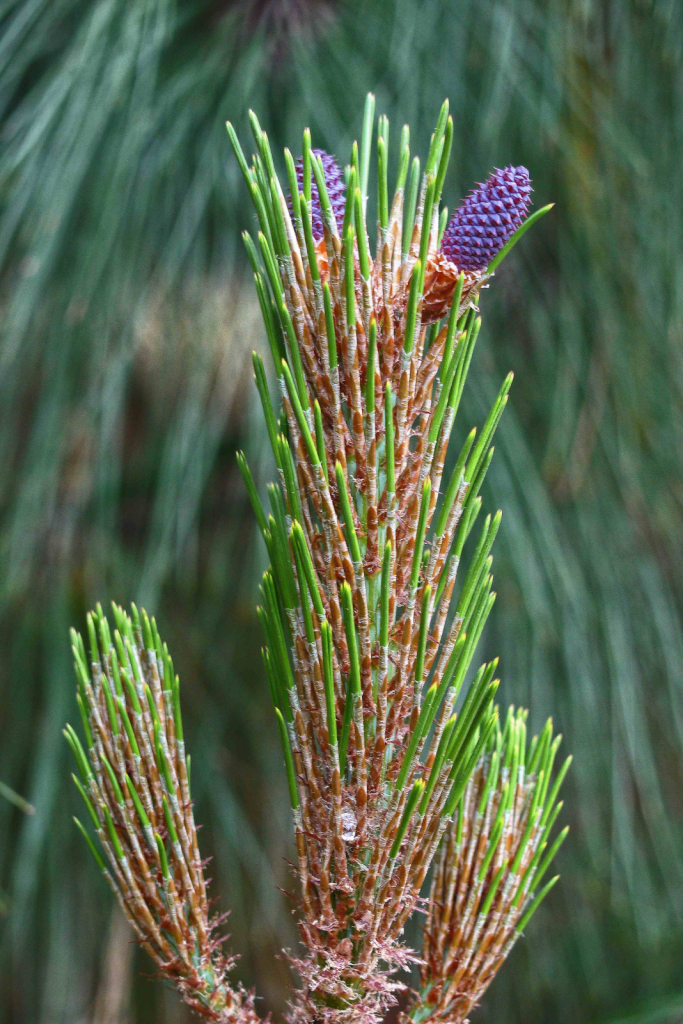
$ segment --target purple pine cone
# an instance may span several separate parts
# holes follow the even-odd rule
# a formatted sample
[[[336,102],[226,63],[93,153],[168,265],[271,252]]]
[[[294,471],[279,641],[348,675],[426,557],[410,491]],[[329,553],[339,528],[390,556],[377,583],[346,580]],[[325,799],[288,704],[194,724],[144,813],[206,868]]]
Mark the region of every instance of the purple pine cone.
[[[517,167],[509,166],[501,170],[496,169],[487,180],[471,193],[454,213],[444,233],[441,248],[442,253],[461,270],[478,271],[486,268],[525,219],[530,202],[531,184],[528,170],[522,166]]]
[[[345,205],[345,187],[343,174],[334,157],[319,149],[313,149],[313,153],[322,160],[326,186],[331,206],[340,229],[343,222]],[[322,214],[318,191],[314,176],[312,174],[311,193],[311,224],[313,237],[316,242],[320,241],[324,234]],[[299,190],[303,192],[303,157],[296,162],[296,172]]]

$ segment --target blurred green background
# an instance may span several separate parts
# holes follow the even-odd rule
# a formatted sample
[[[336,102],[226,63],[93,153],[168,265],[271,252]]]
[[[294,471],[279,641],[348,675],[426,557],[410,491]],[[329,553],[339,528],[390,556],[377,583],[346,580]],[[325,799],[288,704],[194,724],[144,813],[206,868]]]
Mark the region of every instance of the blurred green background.
[[[238,231],[251,224],[247,200],[222,122],[230,117],[247,143],[247,108],[255,108],[274,145],[298,152],[302,128],[346,162],[368,88],[391,119],[393,160],[402,123],[411,123],[413,151],[425,151],[439,105],[448,95],[455,124],[454,152],[444,193],[451,208],[496,165],[525,163],[531,170],[537,204],[558,204],[514,252],[483,299],[484,327],[465,396],[460,430],[479,422],[508,368],[517,374],[485,492],[485,506],[505,509],[494,568],[499,598],[483,644],[502,655],[502,700],[528,704],[534,727],[551,713],[576,761],[565,789],[565,814],[573,829],[558,861],[563,878],[498,976],[475,1020],[501,1024],[670,1024],[683,1020],[683,10],[677,0],[339,0],[0,0],[0,777],[36,805],[31,817],[0,801],[0,1020],[20,1024],[179,1024],[189,1019],[130,938],[70,819],[77,807],[61,725],[77,718],[67,631],[96,600],[139,601],[155,614],[180,670],[201,840],[240,960],[236,973],[280,1019],[288,971],[277,951],[297,941],[292,917],[289,824],[276,736],[261,668],[254,608],[264,557],[233,456],[244,446],[263,485],[272,471],[251,386],[250,351],[264,342]]]

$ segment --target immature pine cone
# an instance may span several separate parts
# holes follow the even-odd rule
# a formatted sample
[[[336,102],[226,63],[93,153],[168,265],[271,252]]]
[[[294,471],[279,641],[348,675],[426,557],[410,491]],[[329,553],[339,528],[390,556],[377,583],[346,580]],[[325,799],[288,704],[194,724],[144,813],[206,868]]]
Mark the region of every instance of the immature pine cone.
[[[345,186],[343,174],[334,157],[319,149],[315,149],[311,152],[321,159],[323,168],[328,195],[339,229],[343,223],[345,204]],[[317,186],[314,176],[311,185],[311,225],[313,237],[316,243],[322,240],[324,235],[322,213]],[[296,172],[299,191],[303,192],[303,157],[296,162]]]
[[[522,166],[517,167],[509,166],[501,170],[496,169],[489,178],[469,195],[455,212],[445,231],[440,251],[462,271],[475,271],[486,269],[490,263],[525,219],[530,202],[531,184],[528,170]]]

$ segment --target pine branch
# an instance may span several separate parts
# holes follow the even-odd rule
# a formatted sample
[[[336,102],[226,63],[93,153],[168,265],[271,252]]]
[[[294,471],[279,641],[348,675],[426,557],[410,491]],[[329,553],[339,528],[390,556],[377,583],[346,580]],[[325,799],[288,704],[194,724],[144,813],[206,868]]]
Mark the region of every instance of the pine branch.
[[[377,245],[372,260],[365,215],[375,99],[369,96],[360,150],[355,142],[344,178],[333,157],[312,148],[307,129],[298,163],[285,151],[290,195],[286,202],[266,136],[251,113],[256,154],[250,167],[230,123],[227,129],[259,217],[258,245],[246,236],[283,406],[277,420],[261,359],[254,355],[255,372],[280,481],[269,489],[271,513],[265,514],[243,455],[239,461],[271,561],[262,583],[263,656],[281,734],[296,833],[305,958],[293,959],[303,982],[292,1006],[291,1020],[378,1021],[401,986],[394,973],[418,958],[401,941],[405,922],[416,909],[433,858],[440,849],[430,908],[421,993],[412,1014],[464,1019],[527,920],[530,886],[537,883],[531,859],[546,840],[540,823],[550,766],[525,774],[524,714],[511,715],[501,735],[495,704],[495,663],[482,666],[469,688],[466,676],[493,602],[490,551],[501,517],[487,517],[457,599],[452,599],[463,550],[481,509],[479,493],[492,457],[492,440],[512,379],[507,378],[478,436],[472,431],[445,486],[443,478],[450,437],[480,327],[477,300],[496,265],[528,227],[529,175],[523,167],[498,171],[463,203],[448,224],[439,207],[454,127],[443,104],[420,182],[416,157],[404,203],[410,160],[408,127],[402,130],[396,191],[388,202],[388,121],[379,117],[377,144]],[[465,880],[463,855],[486,841],[491,851],[477,854],[477,884]],[[468,899],[438,912],[438,882]],[[482,803],[483,821],[468,819],[474,800]],[[519,893],[509,891],[520,870],[526,873]]]
[[[255,376],[278,473],[265,511],[243,454],[238,461],[271,562],[262,582],[263,660],[281,739],[295,830],[304,956],[290,956],[302,980],[291,1004],[290,1022],[377,1024],[404,985],[396,973],[419,961],[422,986],[408,1012],[413,1021],[465,1021],[556,878],[541,884],[566,831],[551,840],[559,788],[570,761],[552,778],[557,746],[551,723],[527,745],[525,711],[510,709],[502,731],[495,702],[497,660],[482,665],[468,683],[470,666],[494,601],[491,551],[502,515],[488,516],[476,534],[481,489],[493,455],[492,442],[513,378],[506,377],[481,429],[471,431],[444,481],[449,444],[481,323],[477,301],[497,265],[546,207],[526,219],[532,189],[526,168],[500,169],[466,199],[450,219],[439,207],[454,130],[443,104],[420,179],[420,160],[410,159],[408,127],[402,130],[396,189],[389,202],[388,120],[380,116],[377,137],[377,243],[373,259],[365,220],[375,98],[366,103],[361,147],[354,143],[345,175],[330,155],[314,149],[307,129],[299,162],[284,151],[290,193],[286,200],[265,133],[250,112],[256,152],[249,166],[231,125],[227,129],[258,215],[258,239],[245,236],[283,408],[273,409],[263,360],[254,354]],[[153,622],[133,607],[132,619],[116,606],[114,635],[100,609],[89,617],[90,668],[81,637],[74,633],[73,644],[87,754],[72,728],[65,731],[81,772],[79,787],[106,858],[78,824],[143,945],[190,1005],[209,1021],[255,1021],[253,998],[228,986],[230,964],[213,933],[191,804],[177,677]],[[415,910],[428,914],[422,959],[402,941],[406,922]],[[466,570],[460,563],[470,534],[477,537]],[[421,896],[432,869],[431,897]]]
[[[70,725],[64,734],[73,752],[81,777],[73,776],[104,854],[103,858],[80,821],[75,820],[141,944],[156,963],[161,974],[174,983],[187,1003],[202,1017],[217,1024],[256,1021],[252,997],[233,990],[226,979],[233,962],[221,954],[222,937],[215,935],[216,922],[211,922],[202,862],[200,857],[190,794],[190,759],[185,755],[178,683],[166,645],[162,645],[154,620],[132,606],[132,618],[121,608],[113,606],[116,627],[113,633],[99,605],[96,612],[88,614],[89,660],[81,636],[72,630],[72,643],[78,687],[77,699],[85,735],[85,748]]]

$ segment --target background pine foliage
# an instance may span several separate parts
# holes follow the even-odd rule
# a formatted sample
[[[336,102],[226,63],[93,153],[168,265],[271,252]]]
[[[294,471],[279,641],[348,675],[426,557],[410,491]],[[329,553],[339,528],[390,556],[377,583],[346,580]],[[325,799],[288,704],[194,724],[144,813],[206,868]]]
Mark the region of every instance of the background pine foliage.
[[[67,629],[97,599],[141,600],[156,613],[183,678],[198,817],[237,948],[245,954],[237,971],[279,1009],[284,966],[274,953],[294,938],[287,899],[289,838],[278,751],[260,664],[254,593],[264,559],[233,458],[237,443],[271,476],[252,403],[247,354],[262,341],[237,230],[248,221],[246,197],[222,127],[227,116],[243,131],[251,105],[278,150],[310,122],[316,143],[346,159],[365,92],[372,88],[394,124],[423,125],[422,150],[443,96],[450,98],[457,133],[445,193],[453,205],[495,165],[525,163],[532,171],[537,205],[554,200],[558,206],[508,259],[490,299],[462,420],[481,420],[508,368],[517,374],[487,484],[486,505],[504,509],[495,570],[499,598],[484,646],[502,654],[503,698],[529,704],[534,727],[550,712],[576,758],[564,795],[574,830],[558,861],[564,877],[493,987],[481,1018],[510,1021],[677,1021],[683,1017],[683,849],[681,827],[683,720],[682,530],[683,468],[682,88],[683,26],[679,6],[666,0],[413,3],[403,0],[326,4],[294,0],[246,5],[192,0],[4,0],[0,5],[0,247],[2,326],[0,357],[0,777],[36,805],[33,817],[0,803],[0,1020],[41,1022],[105,1020],[107,988],[127,989],[126,938],[110,919],[112,902],[69,823],[73,805],[60,723],[75,714]],[[132,982],[132,1020],[180,1021],[177,1005],[143,978]]]

